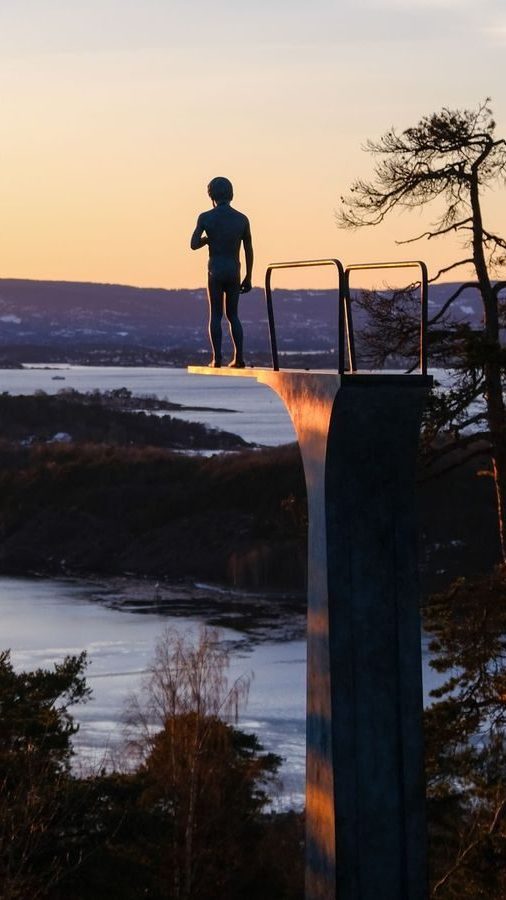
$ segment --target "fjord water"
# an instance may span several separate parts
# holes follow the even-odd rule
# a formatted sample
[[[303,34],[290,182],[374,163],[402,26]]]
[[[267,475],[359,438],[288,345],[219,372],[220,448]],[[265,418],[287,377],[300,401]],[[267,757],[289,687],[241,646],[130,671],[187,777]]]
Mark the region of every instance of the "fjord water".
[[[92,701],[74,711],[81,726],[75,742],[80,758],[99,765],[121,740],[121,718],[127,696],[141,684],[142,676],[152,657],[155,641],[168,625],[197,634],[201,621],[196,604],[193,616],[179,617],[114,608],[96,601],[97,585],[88,580],[19,578],[0,577],[0,649],[11,648],[15,667],[28,669],[52,664],[67,654],[87,650],[90,661],[88,676],[93,692]],[[174,413],[179,417],[232,431],[249,441],[273,446],[296,440],[285,406],[274,393],[251,378],[214,378],[188,375],[185,370],[153,368],[68,367],[60,366],[1,371],[1,389],[11,394],[55,393],[66,387],[82,391],[107,390],[126,387],[135,395],[149,394],[177,403],[208,408]],[[283,757],[281,804],[302,806],[304,795],[305,718],[305,642],[300,640],[264,640],[254,643],[229,627],[222,632],[231,649],[231,679],[253,673],[249,699],[239,725],[255,732],[265,747]],[[427,649],[424,645],[424,698],[437,679],[429,667]],[[232,412],[211,412],[209,408],[221,408]]]
[[[86,580],[1,577],[0,582],[0,649],[11,648],[13,663],[18,670],[49,666],[66,656],[86,650],[89,658],[88,680],[93,692],[92,700],[74,711],[81,728],[75,741],[78,760],[95,767],[110,763],[122,742],[121,722],[127,697],[140,687],[143,676],[152,659],[155,643],[168,625],[196,636],[202,623],[197,606],[192,616],[177,616],[115,608],[95,600],[101,585]],[[230,682],[243,675],[251,677],[249,699],[240,716],[239,727],[255,732],[266,749],[283,757],[280,805],[300,807],[304,800],[306,655],[305,641],[289,639],[252,641],[234,629],[223,628],[220,637],[229,646],[231,655]],[[429,655],[424,641],[423,666],[425,702],[438,677],[429,666]]]
[[[77,654],[86,649],[89,657],[88,682],[93,691],[92,701],[73,710],[81,728],[74,742],[80,760],[95,767],[110,763],[122,742],[121,720],[128,696],[140,687],[143,676],[152,659],[155,643],[167,626],[196,636],[202,623],[196,608],[194,616],[173,616],[114,608],[95,599],[101,585],[89,581],[70,579],[4,578],[0,579],[0,649],[10,649],[16,670],[50,666],[68,654]],[[283,769],[282,802],[300,806],[303,801],[305,739],[305,642],[301,640],[251,642],[237,631],[226,628],[220,630],[222,639],[231,649],[230,684],[241,676],[251,677],[249,699],[241,715],[240,726],[256,733],[265,747],[287,759]],[[147,582],[146,593],[155,589]]]
[[[294,442],[296,438],[290,418],[280,398],[269,388],[250,377],[221,378],[189,374],[186,369],[151,367],[96,367],[58,364],[48,365],[26,365],[23,369],[0,370],[0,390],[13,395],[32,394],[41,391],[51,394],[70,388],[83,392],[116,390],[125,386],[135,396],[150,395],[187,406],[202,408],[177,411],[170,414],[186,421],[194,421],[237,434],[248,442],[269,446]],[[442,386],[448,386],[451,381],[451,373],[439,369],[430,371]],[[469,408],[472,415],[482,407],[478,401]]]
[[[295,434],[289,417],[280,399],[268,387],[258,384],[255,379],[246,377],[218,378],[188,374],[184,369],[162,368],[97,367],[53,365],[55,366],[36,366],[0,371],[0,390],[13,395],[33,394],[41,390],[51,395],[68,387],[85,392],[96,390],[105,391],[126,387],[136,396],[151,395],[187,406],[207,407],[199,410],[176,411],[172,414],[181,419],[198,422],[237,434],[249,442],[271,446],[295,441]]]

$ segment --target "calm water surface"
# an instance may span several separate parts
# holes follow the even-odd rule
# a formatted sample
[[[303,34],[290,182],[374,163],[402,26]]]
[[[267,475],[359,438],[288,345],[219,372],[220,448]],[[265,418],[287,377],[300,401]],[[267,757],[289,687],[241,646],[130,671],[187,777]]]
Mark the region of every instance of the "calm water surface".
[[[75,710],[81,727],[75,743],[81,758],[99,765],[109,750],[113,751],[121,739],[120,721],[126,697],[140,686],[143,674],[152,657],[154,645],[167,624],[197,634],[201,622],[196,608],[195,615],[182,618],[112,609],[91,599],[96,587],[89,582],[68,579],[52,580],[0,577],[0,648],[10,648],[16,668],[30,668],[50,665],[65,655],[86,649],[90,659],[88,678],[94,696],[88,704]],[[149,394],[186,405],[227,408],[231,412],[191,411],[176,416],[235,432],[247,440],[272,446],[296,440],[293,428],[280,399],[268,388],[249,378],[223,379],[189,375],[185,370],[156,368],[56,367],[48,369],[39,367],[0,371],[0,390],[15,394],[31,394],[41,389],[51,394],[68,387],[83,391],[116,389],[124,386],[137,395]],[[304,640],[266,641],[252,646],[246,637],[226,628],[222,638],[232,644],[231,679],[243,674],[252,675],[249,700],[240,720],[242,728],[256,732],[265,748],[284,757],[282,803],[301,807],[304,796],[306,646]],[[424,697],[436,682],[424,644]],[[54,380],[55,374],[65,380]]]
[[[222,378],[194,375],[190,375],[183,369],[113,367],[55,366],[48,368],[38,366],[16,370],[0,370],[0,390],[14,395],[35,393],[38,389],[53,394],[65,388],[72,388],[85,392],[97,389],[103,391],[126,387],[135,395],[151,395],[185,405],[225,409],[231,412],[214,412],[210,409],[175,413],[178,418],[188,421],[195,421],[235,433],[248,441],[272,446],[295,441],[295,434],[289,417],[281,401],[271,389],[247,377]]]
[[[144,671],[151,661],[156,640],[168,625],[196,635],[201,624],[197,609],[194,616],[175,617],[113,609],[91,599],[98,585],[70,579],[35,579],[2,577],[0,581],[0,648],[11,648],[13,662],[19,670],[51,665],[69,653],[89,652],[88,678],[94,694],[89,703],[74,710],[81,727],[75,742],[80,758],[98,765],[119,746],[121,739],[121,718],[127,696],[140,687]],[[222,629],[222,636],[231,646],[231,679],[244,675],[252,676],[249,700],[240,718],[240,726],[256,733],[266,749],[276,752],[286,760],[282,770],[282,804],[302,806],[304,796],[306,647],[302,640],[268,641],[253,645],[246,637],[230,629]],[[436,682],[435,673],[429,668],[426,647],[424,653],[424,697]]]
[[[93,690],[93,698],[87,705],[75,707],[75,716],[82,726],[74,743],[82,758],[95,764],[101,763],[108,751],[115,751],[121,740],[121,718],[127,696],[140,687],[144,671],[152,659],[155,642],[167,626],[196,635],[202,623],[198,616],[174,617],[112,609],[91,599],[98,585],[70,579],[4,578],[0,579],[0,648],[11,648],[13,663],[18,670],[51,665],[69,653],[77,654],[85,649],[89,655],[88,681]],[[232,646],[230,681],[242,675],[252,676],[249,700],[239,722],[245,730],[255,731],[264,745],[287,759],[283,774],[283,792],[285,797],[298,806],[303,800],[305,707],[305,641],[267,642],[254,645],[236,631],[222,628],[222,638]]]

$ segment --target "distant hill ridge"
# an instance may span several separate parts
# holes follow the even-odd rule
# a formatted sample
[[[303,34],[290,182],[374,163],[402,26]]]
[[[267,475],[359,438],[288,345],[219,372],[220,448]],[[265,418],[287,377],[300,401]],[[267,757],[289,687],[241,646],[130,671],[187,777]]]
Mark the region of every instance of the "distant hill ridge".
[[[14,347],[105,346],[128,349],[139,347],[165,351],[180,350],[202,351],[207,349],[207,306],[205,289],[142,288],[125,285],[79,282],[0,279],[0,348]],[[336,295],[334,290],[296,290],[276,289],[273,294],[280,350],[328,351],[335,345],[336,323]],[[264,291],[255,287],[251,293],[241,298],[241,316],[246,330],[249,351],[266,350],[268,338]],[[462,294],[456,305],[456,313],[477,326],[481,320],[480,301],[476,291],[468,290]],[[447,283],[430,287],[430,312],[436,312],[459,283]]]

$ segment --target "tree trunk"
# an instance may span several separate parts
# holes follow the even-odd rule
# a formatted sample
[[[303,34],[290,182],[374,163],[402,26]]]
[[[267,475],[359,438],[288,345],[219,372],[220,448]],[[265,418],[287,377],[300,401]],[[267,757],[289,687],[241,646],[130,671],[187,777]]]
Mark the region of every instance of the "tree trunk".
[[[485,367],[486,394],[488,423],[492,439],[492,459],[498,516],[499,536],[503,563],[506,563],[506,524],[505,520],[506,506],[506,453],[504,429],[505,425],[505,411],[502,393],[501,372],[499,363],[488,363]]]
[[[190,900],[192,893],[194,870],[194,862],[193,843],[199,773],[200,739],[200,733],[201,724],[198,712],[194,724],[195,732],[193,744],[190,749],[190,766],[188,792],[188,805],[184,844],[184,886],[182,896],[184,900]]]
[[[483,244],[483,228],[479,195],[478,164],[474,165],[470,183],[470,195],[473,217],[473,259],[482,298],[484,310],[487,359],[484,364],[485,382],[485,394],[488,423],[492,441],[492,457],[493,473],[496,495],[499,538],[502,558],[502,562],[506,564],[506,443],[505,439],[506,423],[506,412],[503,398],[500,355],[498,298],[490,282]]]

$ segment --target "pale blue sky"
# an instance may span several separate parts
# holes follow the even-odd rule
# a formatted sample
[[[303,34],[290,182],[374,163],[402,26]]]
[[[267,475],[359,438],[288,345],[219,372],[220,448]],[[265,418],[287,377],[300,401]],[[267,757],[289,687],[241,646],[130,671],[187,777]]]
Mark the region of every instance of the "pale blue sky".
[[[506,11],[504,0],[412,0],[314,0],[257,0],[249,6],[227,0],[145,0],[89,0],[85,3],[61,0],[4,0],[0,10],[0,43],[3,52],[13,55],[34,52],[85,52],[102,50],[149,49],[201,45],[216,41],[222,46],[227,40],[242,41],[243,46],[284,42],[325,46],[333,43],[394,42],[408,38],[417,41],[449,38],[448,32],[465,41],[468,49],[479,41],[505,43]]]

